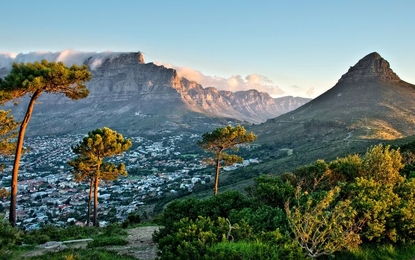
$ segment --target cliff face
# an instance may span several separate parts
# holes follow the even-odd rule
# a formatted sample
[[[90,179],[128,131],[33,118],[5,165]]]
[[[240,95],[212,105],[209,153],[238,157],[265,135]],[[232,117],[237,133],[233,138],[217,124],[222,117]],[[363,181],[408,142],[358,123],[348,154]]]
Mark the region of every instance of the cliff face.
[[[366,80],[371,80],[375,79],[391,81],[400,81],[400,79],[393,71],[390,67],[389,62],[382,58],[376,51],[367,55],[360,60],[359,60],[357,64],[349,69],[347,73],[343,75],[339,81],[340,82],[344,81],[349,82],[356,82]]]
[[[192,82],[182,78],[181,81],[184,91],[182,93],[186,100],[190,100],[188,104],[193,104],[195,110],[202,111],[205,113],[212,113],[218,115],[224,115],[255,123],[263,122],[270,118],[273,118],[288,112],[301,106],[312,99],[293,97],[273,98],[268,94],[252,89],[253,90],[233,92],[225,91],[220,91],[212,87],[204,88],[195,82]]]
[[[214,88],[204,88],[199,84],[179,77],[174,69],[170,69],[150,63],[145,63],[142,54],[138,53],[121,53],[98,60],[93,57],[88,58],[84,61],[92,70],[92,79],[86,84],[91,93],[88,97],[74,102],[60,95],[42,95],[35,109],[30,127],[41,129],[48,125],[47,131],[54,133],[87,131],[103,126],[133,129],[152,128],[162,127],[168,120],[170,125],[183,125],[187,118],[213,117],[222,118],[228,118],[255,123],[263,122],[269,119],[289,111],[287,106],[280,104],[266,93],[261,93],[255,90],[234,93],[227,91],[219,91]],[[12,109],[18,114],[23,115],[25,104]],[[298,107],[309,100],[300,99]],[[2,71],[3,76],[8,74]],[[151,120],[152,126],[148,125]]]

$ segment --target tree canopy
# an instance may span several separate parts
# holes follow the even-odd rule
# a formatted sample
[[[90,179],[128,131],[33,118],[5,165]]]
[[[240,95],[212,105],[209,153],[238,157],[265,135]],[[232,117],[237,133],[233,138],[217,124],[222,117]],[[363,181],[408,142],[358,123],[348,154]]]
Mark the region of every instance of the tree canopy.
[[[70,67],[65,66],[62,62],[49,62],[45,59],[40,62],[29,63],[13,63],[11,72],[3,79],[0,79],[0,104],[13,100],[19,99],[27,95],[31,97],[23,120],[20,125],[15,154],[11,184],[11,198],[9,219],[14,227],[16,224],[16,206],[17,190],[18,172],[26,128],[31,118],[35,102],[42,93],[57,94],[63,94],[69,98],[75,100],[87,97],[90,91],[85,87],[85,82],[89,81],[91,77],[91,73],[87,70],[87,65],[80,66],[74,65]]]
[[[94,192],[94,219],[93,217],[94,226],[98,226],[97,216],[98,212],[98,188],[100,181],[111,181],[116,179],[120,176],[126,176],[127,174],[123,163],[117,165],[103,160],[106,158],[111,157],[122,153],[130,148],[132,144],[131,139],[125,139],[122,135],[111,129],[105,127],[89,132],[88,135],[80,143],[72,148],[74,153],[78,154],[78,156],[67,163],[73,167],[73,173],[76,181],[89,181],[90,187],[88,206],[88,223],[89,225],[90,204],[92,192],[92,188]]]
[[[214,131],[203,134],[202,139],[197,144],[205,150],[211,153],[215,162],[216,173],[215,178],[214,195],[217,195],[218,191],[218,187],[220,167],[220,163],[231,164],[237,162],[242,161],[242,157],[238,156],[234,154],[228,154],[224,152],[226,150],[230,148],[237,149],[239,144],[245,144],[249,142],[253,142],[257,136],[252,132],[247,133],[245,127],[238,125],[234,127],[230,126],[215,129]]]
[[[14,120],[13,116],[9,116],[11,111],[0,110],[0,156],[10,156],[14,152],[16,147],[16,143],[14,140],[17,135],[16,131],[15,131],[19,124]],[[0,191],[0,198],[4,198],[8,196],[9,192],[3,187]],[[4,164],[0,164],[0,171],[4,170]]]
[[[16,142],[13,140],[16,138],[17,134],[16,129],[19,125],[19,123],[15,121],[13,116],[10,115],[11,111],[8,111],[0,110],[0,155],[3,156],[8,156],[12,154],[15,150],[16,146]]]

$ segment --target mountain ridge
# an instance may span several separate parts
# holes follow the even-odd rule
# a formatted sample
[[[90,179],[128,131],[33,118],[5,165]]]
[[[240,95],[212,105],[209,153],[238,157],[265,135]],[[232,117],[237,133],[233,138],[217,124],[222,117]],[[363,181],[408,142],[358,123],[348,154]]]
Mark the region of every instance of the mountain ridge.
[[[40,128],[45,124],[49,125],[47,131],[53,134],[70,133],[72,128],[78,129],[80,125],[85,124],[84,129],[102,126],[116,127],[122,123],[129,127],[139,130],[143,128],[140,124],[146,124],[145,128],[151,128],[148,124],[153,124],[153,128],[159,128],[168,121],[174,125],[189,128],[182,117],[199,118],[203,117],[220,120],[227,119],[233,119],[241,122],[260,123],[288,111],[286,106],[276,104],[278,100],[271,97],[267,94],[252,90],[236,93],[228,91],[218,90],[212,87],[205,88],[196,82],[179,77],[176,70],[151,63],[145,63],[141,52],[121,53],[98,58],[89,57],[83,61],[91,68],[92,78],[86,85],[90,91],[90,95],[85,99],[74,102],[61,96],[42,95],[39,100],[41,104],[35,106],[34,116],[30,125],[31,129]],[[76,122],[64,124],[58,122],[60,118],[74,113]],[[309,100],[301,98],[291,98],[291,109],[296,103],[298,107]],[[22,114],[24,110],[13,108],[14,113]],[[112,121],[119,120],[118,124]]]

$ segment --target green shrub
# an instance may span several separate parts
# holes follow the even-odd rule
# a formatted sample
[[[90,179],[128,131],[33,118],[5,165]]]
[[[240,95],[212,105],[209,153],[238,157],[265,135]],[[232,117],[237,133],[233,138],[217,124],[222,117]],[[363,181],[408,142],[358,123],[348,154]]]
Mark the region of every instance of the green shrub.
[[[248,242],[244,241],[238,242],[222,242],[214,245],[208,249],[208,253],[205,258],[207,260],[241,260],[245,259],[266,260],[291,259],[295,260],[304,258],[302,255],[294,252],[287,254],[283,251],[280,251],[280,247],[278,245],[266,243],[259,241]]]
[[[0,216],[1,217],[0,222],[0,259],[10,259],[11,253],[10,249],[11,250],[22,243],[22,240],[23,232],[17,228],[12,227],[8,221],[4,219]]]
[[[254,179],[256,185],[245,188],[249,195],[259,201],[259,202],[272,207],[277,207],[283,209],[285,203],[290,197],[294,196],[295,190],[291,183],[287,181],[283,181],[279,176],[267,175],[262,175]]]
[[[127,235],[127,231],[123,229],[121,224],[117,223],[112,223],[110,224],[104,228],[104,232],[99,236],[120,236]]]
[[[139,214],[134,213],[130,213],[127,217],[122,223],[122,228],[127,228],[127,227],[141,223],[141,219]]]
[[[208,217],[200,217],[196,220],[192,220],[185,218],[174,224],[169,233],[162,237],[158,237],[158,247],[160,250],[160,255],[161,259],[201,259],[202,256],[206,255],[209,247],[216,243],[226,241],[229,239],[237,241],[246,238],[252,237],[252,232],[250,227],[243,223],[239,225],[237,224],[233,224],[233,228],[230,233],[229,232],[229,224],[227,220],[220,217],[215,220],[212,220]]]
[[[243,220],[247,222],[253,229],[254,232],[256,233],[260,232],[275,231],[277,228],[284,231],[284,232],[289,230],[288,224],[285,212],[279,208],[274,208],[266,205],[262,205],[257,208],[245,208],[241,210],[232,210],[229,215],[229,218],[232,223],[239,223]]]
[[[250,259],[263,260],[267,259],[272,260],[276,260],[280,259],[278,255],[278,249],[276,246],[272,246],[268,244],[265,244],[259,241],[255,242],[248,242],[242,241],[240,242],[223,242],[216,244],[209,248],[208,255],[204,258],[207,260],[233,260]]]
[[[253,201],[247,198],[237,191],[228,191],[204,200],[198,200],[193,198],[182,200],[176,200],[169,204],[159,218],[159,224],[168,228],[174,223],[179,221],[184,218],[188,218],[195,221],[199,216],[209,217],[215,219],[219,217],[228,218],[229,214],[231,210],[240,210],[247,207],[254,207],[255,205]]]
[[[256,241],[260,241],[264,243],[278,247],[278,252],[280,259],[302,259],[305,257],[301,248],[296,241],[293,240],[288,233],[282,234],[278,229],[271,232],[262,232],[257,236]]]
[[[137,258],[129,256],[118,255],[118,253],[114,251],[108,251],[100,249],[81,249],[69,249],[57,252],[48,252],[42,255],[31,257],[27,259],[34,260],[42,260],[46,259],[51,260],[133,260]]]
[[[28,232],[24,237],[24,243],[29,244],[42,244],[48,241],[63,241],[67,240],[87,238],[99,233],[101,229],[93,227],[70,226],[63,228],[59,228],[55,226],[50,225],[46,225],[39,229]]]

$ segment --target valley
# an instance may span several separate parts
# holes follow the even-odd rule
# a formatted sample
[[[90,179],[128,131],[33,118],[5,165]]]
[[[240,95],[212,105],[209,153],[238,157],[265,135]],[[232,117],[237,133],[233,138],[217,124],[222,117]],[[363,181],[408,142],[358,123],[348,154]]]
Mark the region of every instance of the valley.
[[[134,146],[122,155],[108,160],[115,163],[123,162],[129,174],[126,178],[122,178],[102,185],[99,189],[99,213],[100,225],[104,226],[108,223],[124,221],[128,214],[138,212],[142,215],[150,217],[154,215],[153,209],[147,206],[167,197],[181,196],[199,190],[211,189],[214,170],[202,163],[203,151],[197,147],[196,143],[200,136],[196,134],[185,134],[169,135],[165,134],[161,137],[131,137]],[[62,136],[47,136],[27,138],[25,145],[27,150],[22,159],[19,174],[19,189],[17,215],[18,225],[27,230],[35,229],[45,224],[51,224],[59,226],[65,226],[69,224],[85,225],[89,183],[75,183],[71,168],[65,163],[75,156],[69,148],[79,142],[83,137],[82,135],[64,135]],[[9,187],[11,178],[12,159],[4,159],[6,169],[0,177],[0,188]],[[10,201],[6,199],[0,201],[0,211],[7,214]],[[225,170],[233,170],[251,163],[258,164],[258,160],[252,160],[247,159],[244,163]]]

